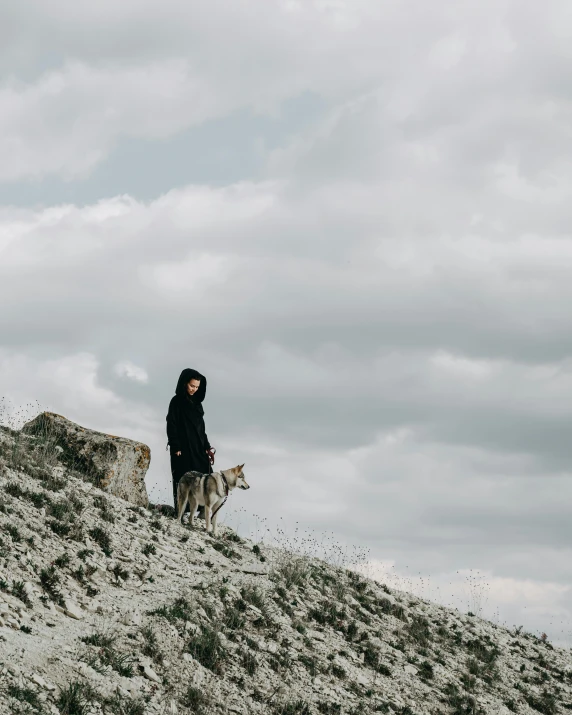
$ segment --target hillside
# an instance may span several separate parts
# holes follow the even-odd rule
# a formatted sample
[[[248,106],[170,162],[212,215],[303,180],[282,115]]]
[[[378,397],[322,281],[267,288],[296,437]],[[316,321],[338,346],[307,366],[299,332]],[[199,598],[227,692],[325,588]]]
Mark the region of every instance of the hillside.
[[[529,634],[512,632],[480,619],[420,599],[320,561],[242,539],[224,526],[216,539],[205,534],[202,523],[192,532],[156,509],[135,506],[98,489],[81,474],[42,459],[33,438],[0,429],[0,714],[25,713],[142,715],[149,713],[268,713],[274,715],[389,713],[411,714],[466,713],[558,713],[572,711],[572,655]]]

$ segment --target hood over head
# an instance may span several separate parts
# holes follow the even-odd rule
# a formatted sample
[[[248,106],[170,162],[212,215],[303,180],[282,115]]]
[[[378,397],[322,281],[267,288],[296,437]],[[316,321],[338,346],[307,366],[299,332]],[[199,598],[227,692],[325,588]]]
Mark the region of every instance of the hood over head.
[[[207,381],[205,377],[197,371],[190,368],[186,368],[181,373],[177,383],[176,392],[177,396],[188,396],[186,389],[186,387],[192,379],[200,380],[200,385],[196,393],[192,396],[192,401],[201,403],[204,399],[206,394]]]

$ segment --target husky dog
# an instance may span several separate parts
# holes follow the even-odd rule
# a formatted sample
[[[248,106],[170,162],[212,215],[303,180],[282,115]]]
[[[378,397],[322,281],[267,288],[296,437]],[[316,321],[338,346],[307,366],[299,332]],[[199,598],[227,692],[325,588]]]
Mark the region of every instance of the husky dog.
[[[207,532],[211,531],[211,508],[212,510],[212,533],[216,536],[216,525],[218,512],[226,500],[230,491],[237,487],[244,490],[251,488],[245,480],[243,472],[244,464],[230,469],[224,470],[210,474],[202,474],[196,471],[189,471],[182,476],[179,482],[177,492],[177,518],[180,523],[188,501],[190,510],[189,521],[189,527],[192,528],[193,518],[198,505],[205,506],[205,523]]]

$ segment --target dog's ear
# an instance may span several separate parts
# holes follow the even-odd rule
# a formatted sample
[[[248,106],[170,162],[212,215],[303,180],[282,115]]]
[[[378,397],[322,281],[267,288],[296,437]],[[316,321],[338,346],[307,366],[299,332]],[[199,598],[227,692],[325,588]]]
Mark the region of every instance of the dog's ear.
[[[244,467],[245,465],[245,464],[244,463],[238,467],[241,471]]]

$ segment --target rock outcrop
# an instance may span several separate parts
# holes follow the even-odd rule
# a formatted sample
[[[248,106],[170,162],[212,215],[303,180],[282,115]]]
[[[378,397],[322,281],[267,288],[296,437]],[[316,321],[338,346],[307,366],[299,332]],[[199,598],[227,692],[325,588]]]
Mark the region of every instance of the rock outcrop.
[[[55,455],[60,463],[88,477],[97,486],[113,495],[136,505],[146,507],[149,502],[145,484],[145,476],[150,463],[150,448],[142,443],[88,429],[74,423],[62,416],[51,412],[45,412],[23,425],[22,432],[39,440]]]

